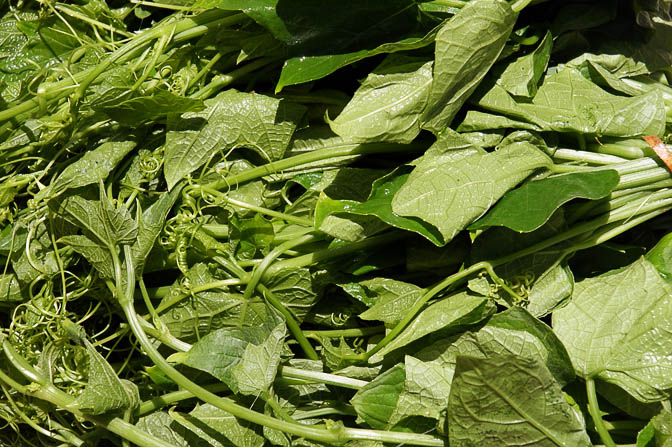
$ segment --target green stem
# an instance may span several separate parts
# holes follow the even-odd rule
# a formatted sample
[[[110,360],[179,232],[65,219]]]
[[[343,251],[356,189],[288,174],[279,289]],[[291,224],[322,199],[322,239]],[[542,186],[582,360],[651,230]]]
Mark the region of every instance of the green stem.
[[[307,425],[282,421],[239,405],[229,399],[218,396],[193,382],[169,364],[157,350],[144,333],[134,309],[132,301],[127,301],[123,307],[124,312],[129,323],[140,344],[150,358],[161,371],[177,384],[203,401],[211,404],[241,419],[297,436],[324,443],[338,444],[357,439],[418,445],[444,447],[446,442],[441,438],[429,435],[408,433],[403,433],[347,428],[340,426],[325,429]]]
[[[204,185],[204,188],[219,190],[227,190],[240,184],[259,178],[293,168],[320,161],[342,157],[378,154],[383,153],[411,152],[425,146],[413,145],[400,145],[385,143],[367,144],[342,144],[344,145],[320,149],[311,151],[265,164],[254,168],[248,169],[240,173],[227,176],[220,180]],[[199,187],[194,187],[190,194],[198,193]]]
[[[186,298],[198,293],[209,290],[243,285],[247,283],[243,280],[233,278],[220,280],[193,287],[189,289],[189,293],[183,293],[164,301],[156,308],[156,312],[159,314],[182,301]],[[171,285],[168,290],[172,289]]]
[[[135,410],[134,415],[136,417],[140,417],[153,412],[163,407],[195,397],[189,390],[179,390],[178,391],[170,392],[141,403]],[[228,387],[222,383],[218,383],[210,385],[202,386],[211,392],[215,393],[227,391]]]
[[[232,205],[250,210],[289,222],[308,227],[313,227],[313,221],[308,219],[276,211],[237,200],[229,197],[225,194],[217,190],[207,187],[198,188],[205,194],[213,195]]]
[[[342,246],[321,250],[308,254],[289,259],[279,261],[272,265],[267,271],[268,276],[272,275],[276,272],[285,269],[298,268],[310,266],[318,263],[332,260],[355,253],[366,252],[375,247],[400,240],[409,236],[409,234],[404,232],[393,231],[380,235],[372,236],[361,241],[355,242]]]
[[[511,9],[516,12],[520,12],[521,11],[530,4],[534,0],[517,0],[511,5]]]
[[[125,63],[149,46],[153,40],[165,34],[175,33],[172,41],[176,43],[205,34],[208,30],[217,25],[238,23],[247,19],[244,14],[231,14],[230,12],[218,9],[213,9],[194,17],[185,18],[178,21],[158,26],[138,36],[108,56],[102,63],[55,83],[41,85],[38,90],[43,92],[39,97],[35,97],[0,112],[0,122],[7,120],[39,108],[41,102],[46,101],[50,102],[68,96],[73,89],[77,89],[78,96],[82,97],[86,89],[99,75],[113,63]]]
[[[264,295],[267,301],[282,314],[285,319],[285,323],[308,359],[313,360],[319,360],[319,356],[314,349],[301,329],[299,324],[294,316],[275,296],[268,288],[261,284],[260,283],[257,287]]]
[[[278,60],[275,58],[263,58],[252,61],[245,65],[226,74],[215,75],[210,82],[202,88],[190,96],[191,98],[198,99],[205,99],[210,97],[223,88],[229,85],[241,77]]]
[[[79,418],[86,420],[115,434],[141,447],[175,447],[152,435],[117,417],[111,418],[99,417],[85,414],[78,410],[75,398],[60,390],[38,374],[34,369],[21,355],[17,353],[6,339],[2,343],[3,350],[14,366],[29,380],[36,383],[37,387],[29,387],[14,388],[26,395],[47,401],[60,408],[70,412]],[[5,381],[4,372],[0,375],[0,379],[11,386],[11,382]],[[35,377],[40,381],[35,382]]]
[[[367,336],[385,332],[385,325],[381,325],[377,326],[359,328],[355,328],[331,330],[309,330],[303,332],[307,337],[342,338]]]
[[[428,301],[449,286],[489,266],[488,262],[479,262],[469,267],[446,278],[434,286],[423,295],[394,327],[378,344],[364,354],[364,359],[368,359],[384,347],[400,334],[422,309]]]
[[[615,443],[611,437],[605,425],[600,412],[594,380],[591,378],[586,379],[586,387],[588,402],[588,409],[597,431],[602,441],[606,447],[616,447]]]
[[[282,378],[288,378],[299,379],[313,383],[321,383],[357,390],[361,389],[369,383],[365,381],[323,372],[305,370],[287,366],[281,366],[278,371]]]

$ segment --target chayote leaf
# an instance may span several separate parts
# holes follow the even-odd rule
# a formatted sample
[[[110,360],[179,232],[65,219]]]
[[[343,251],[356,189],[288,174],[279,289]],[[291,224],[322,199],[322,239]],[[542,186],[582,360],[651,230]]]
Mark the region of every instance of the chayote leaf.
[[[431,87],[428,106],[425,110],[423,128],[438,134],[446,128],[467,99],[479,84],[499,56],[513,28],[517,15],[506,1],[499,0],[481,0],[469,2],[449,20],[443,25],[436,38],[435,58],[433,74],[434,79]]]
[[[643,257],[623,269],[609,272],[603,275],[586,279],[577,283],[571,300],[568,305],[553,313],[553,328],[567,349],[578,375],[584,378],[600,379],[617,385],[642,402],[653,402],[666,399],[672,386],[672,380],[666,372],[672,365],[669,353],[672,348],[672,341],[667,335],[672,329],[672,317],[671,310],[672,285],[663,279],[653,265]]]
[[[457,233],[486,213],[489,208],[510,189],[522,181],[536,169],[549,166],[551,162],[549,158],[535,147],[528,143],[521,142],[508,145],[492,153],[476,154],[462,158],[454,162],[437,165],[422,170],[420,165],[410,174],[406,182],[392,199],[392,209],[394,213],[404,216],[414,216],[436,227],[441,233],[446,242],[450,241]]]
[[[458,356],[448,406],[448,432],[452,447],[480,446],[487,447],[499,447],[506,445],[581,447],[593,446],[583,424],[577,417],[566,400],[559,385],[541,361],[512,355],[485,358]]]

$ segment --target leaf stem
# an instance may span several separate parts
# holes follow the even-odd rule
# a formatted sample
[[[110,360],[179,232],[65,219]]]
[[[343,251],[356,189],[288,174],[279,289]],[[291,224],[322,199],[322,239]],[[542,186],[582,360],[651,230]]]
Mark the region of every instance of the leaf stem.
[[[299,324],[294,316],[275,296],[270,289],[260,283],[257,287],[264,295],[264,296],[269,303],[282,314],[285,319],[285,323],[308,359],[313,360],[319,360],[319,356],[315,351],[305,335],[301,329]]]
[[[597,431],[602,441],[606,447],[616,447],[615,443],[611,437],[605,425],[600,412],[594,380],[591,378],[586,379],[586,389],[588,401],[588,409]]]
[[[280,366],[278,371],[282,378],[288,378],[299,379],[314,383],[322,383],[351,389],[358,390],[366,386],[369,382],[357,379],[316,371],[312,371],[300,369],[288,366]]]
[[[384,143],[367,144],[345,143],[341,146],[315,150],[275,161],[246,170],[240,173],[227,176],[220,180],[204,185],[204,188],[219,190],[224,190],[252,180],[293,168],[320,161],[348,156],[370,155],[384,153],[411,152],[426,146],[414,144],[403,145]],[[200,187],[196,186],[188,193],[192,195],[197,194]]]
[[[169,364],[157,350],[145,334],[133,306],[133,301],[127,301],[123,307],[124,312],[129,323],[140,344],[150,358],[162,372],[177,384],[200,399],[230,413],[234,416],[254,423],[319,442],[338,444],[357,439],[418,445],[433,447],[445,447],[445,441],[441,438],[430,435],[347,428],[337,426],[327,429],[296,423],[289,423],[255,411],[239,405],[228,399],[219,396],[193,382]]]

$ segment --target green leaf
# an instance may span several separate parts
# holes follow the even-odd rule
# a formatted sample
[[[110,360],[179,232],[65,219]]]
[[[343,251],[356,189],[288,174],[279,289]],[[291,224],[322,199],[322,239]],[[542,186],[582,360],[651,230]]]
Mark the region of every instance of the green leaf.
[[[672,232],[662,237],[654,247],[650,251],[646,253],[645,258],[657,269],[661,276],[669,281],[672,280]]]
[[[393,213],[405,216],[415,216],[436,227],[441,233],[445,241],[450,241],[456,234],[481,216],[506,192],[526,178],[536,169],[549,166],[551,162],[548,157],[531,144],[522,142],[508,145],[492,153],[471,155],[453,162],[423,169],[419,166],[411,173],[407,181],[397,193],[392,202]]]
[[[137,237],[135,242],[131,247],[131,253],[135,270],[136,276],[141,275],[145,262],[165,224],[167,215],[180,195],[182,188],[173,188],[173,190],[163,194],[151,205],[143,211],[137,224]]]
[[[482,0],[469,2],[442,27],[436,38],[435,59],[433,77],[428,106],[425,112],[423,128],[438,134],[451,123],[452,119],[484,77],[499,56],[518,16],[505,1],[499,0]]]
[[[195,420],[221,435],[225,436],[232,444],[238,447],[262,447],[265,441],[251,426],[250,422],[241,421],[225,411],[206,403],[198,406],[188,414]]]
[[[247,345],[239,363],[231,367],[230,371],[235,384],[232,389],[237,392],[248,395],[257,396],[261,393],[269,390],[275,378],[280,361],[286,334],[286,329],[284,323],[276,325],[262,344],[256,344],[250,343]]]
[[[178,96],[168,91],[160,89],[156,89],[149,96],[138,96],[133,98],[127,99],[122,98],[118,103],[110,102],[105,103],[104,107],[98,108],[117,122],[128,125],[136,125],[144,121],[164,117],[170,114],[180,114],[190,112],[197,112],[203,109],[204,105],[202,100]]]
[[[104,181],[121,160],[136,146],[136,142],[132,141],[108,141],[91,151],[86,152],[80,159],[69,165],[61,172],[51,186],[43,191],[55,192],[69,188],[77,188]],[[48,196],[44,193],[44,197]]]
[[[409,175],[408,170],[402,167],[374,181],[372,187],[371,193],[366,201],[360,202],[349,200],[333,200],[322,193],[315,207],[315,226],[320,229],[327,216],[347,214],[375,216],[387,224],[399,228],[415,232],[427,238],[436,245],[443,245],[442,237],[435,228],[417,219],[399,216],[392,211],[392,201],[394,196],[407,180]]]
[[[22,302],[24,299],[21,287],[17,277],[14,273],[6,273],[4,274],[0,274],[0,305],[12,304]]]
[[[296,268],[294,269],[284,269],[273,272],[273,276],[264,279],[264,283],[274,295],[297,319],[300,323],[319,298],[310,270],[306,268]]]
[[[171,123],[166,138],[164,165],[164,174],[170,190],[184,177],[203,165],[214,154],[219,151],[225,152],[238,147],[247,147],[259,153],[265,160],[272,161],[282,158],[299,121],[300,121],[306,110],[301,106],[254,93],[243,93],[232,90],[228,90],[205,102],[205,109],[200,112],[191,112],[182,114],[180,119]]]
[[[267,391],[277,371],[284,338],[286,330],[284,324],[274,313],[270,313],[264,325],[256,327],[230,328],[219,329],[210,333],[195,343],[185,355],[184,364],[209,373],[223,382],[237,393],[258,395],[260,391]]]
[[[497,81],[501,85],[510,93],[515,96],[533,97],[537,92],[537,86],[546,69],[550,56],[553,42],[551,32],[547,31],[544,37],[537,48],[530,53],[520,57],[508,64]]]
[[[357,412],[358,416],[374,429],[385,429],[389,428],[389,421],[394,412],[400,395],[403,389],[405,381],[405,369],[403,364],[398,364],[381,374],[368,384],[356,393],[351,402]]]
[[[542,272],[534,282],[527,298],[528,302],[526,308],[534,317],[541,317],[549,314],[564,304],[567,298],[571,296],[574,286],[574,275],[568,266],[553,260],[549,268]]]
[[[291,57],[285,61],[276,88],[276,93],[288,86],[313,81],[324,77],[343,67],[363,59],[380,54],[412,50],[424,47],[433,43],[439,28],[438,26],[421,37],[408,37],[394,42],[384,43],[372,49],[365,49],[344,53],[309,56]]]
[[[558,132],[582,133],[624,137],[646,135],[662,135],[665,125],[665,107],[661,93],[655,90],[638,96],[629,98],[610,94],[585,78],[575,69],[567,67],[545,79],[531,103],[517,102],[500,86],[495,85],[476,100],[477,105],[488,110],[533,123],[545,130],[552,130]]]
[[[412,284],[385,278],[375,278],[370,280],[366,280],[359,283],[368,291],[368,295],[376,302],[367,310],[359,315],[360,319],[382,321],[389,327],[396,325],[404,316],[409,309],[419,300],[425,290]]]
[[[168,412],[162,411],[157,411],[139,419],[135,426],[144,431],[177,447],[210,447],[208,443],[195,435],[189,430],[175,421]]]
[[[180,282],[175,285],[158,306],[162,309],[175,298],[186,292],[188,296],[161,312],[160,319],[173,336],[188,342],[193,342],[213,331],[227,326],[246,325],[255,325],[263,323],[263,316],[249,310],[258,306],[253,303],[248,303],[248,311],[243,318],[242,310],[245,306],[245,301],[241,293],[235,292],[224,286],[218,285],[217,281],[228,278],[220,272],[204,263],[195,263],[185,275],[191,288],[184,291]]]
[[[109,412],[135,408],[139,402],[138,387],[131,382],[119,379],[117,375],[110,365],[96,350],[88,340],[82,339],[88,356],[88,381],[84,389],[74,402],[73,407],[85,413],[97,415]]]
[[[553,313],[553,328],[568,350],[577,374],[585,378],[597,378],[617,385],[642,402],[653,402],[666,399],[672,386],[672,378],[665,372],[672,367],[669,351],[672,347],[672,341],[667,335],[672,328],[671,306],[672,286],[662,278],[650,262],[642,258],[626,268],[583,280],[576,284],[572,299],[568,305]]]
[[[523,129],[537,131],[541,130],[541,127],[535,124],[525,122],[499,115],[492,114],[474,110],[469,110],[463,120],[458,127],[458,131],[465,132],[498,129]]]
[[[471,295],[467,292],[461,292],[433,302],[420,312],[410,324],[394,339],[371,357],[371,362],[376,362],[382,359],[388,353],[405,346],[421,338],[439,331],[446,332],[458,330],[477,323],[490,316],[495,310],[495,306],[487,297]]]
[[[391,0],[382,4],[375,2],[362,2],[358,0],[326,0],[316,4],[308,2],[287,2],[280,0],[256,0],[252,1],[230,0],[201,0],[199,4],[231,10],[242,10],[255,21],[269,30],[275,38],[285,43],[293,54],[299,56],[340,53],[379,45],[413,30],[416,25],[417,5],[409,0]]]
[[[70,235],[59,238],[59,242],[63,243],[69,246],[76,252],[83,256],[99,273],[103,279],[114,279],[114,266],[112,256],[108,248],[98,243],[83,235]]]
[[[592,445],[583,425],[566,401],[561,389],[544,364],[537,360],[508,355],[486,359],[463,356],[458,356],[448,407],[448,431],[452,447],[475,446],[498,447],[505,445],[588,447]]]
[[[469,226],[470,230],[479,229],[491,226],[505,226],[519,232],[530,232],[542,226],[561,205],[575,198],[581,198],[594,200],[606,197],[619,182],[618,172],[611,170],[589,172],[578,172],[549,177],[536,181],[526,183],[520,187],[506,193],[486,215]]]
[[[362,143],[384,141],[403,143],[409,143],[420,133],[421,115],[426,105],[432,80],[432,62],[420,62],[406,59],[394,60],[370,73],[338,117],[329,123],[332,130],[343,138]]]
[[[137,225],[126,208],[114,208],[101,189],[101,200],[90,200],[78,195],[71,195],[64,198],[53,199],[48,202],[51,209],[63,218],[89,233],[99,242],[107,246],[113,246],[119,243],[133,243],[137,235]]]

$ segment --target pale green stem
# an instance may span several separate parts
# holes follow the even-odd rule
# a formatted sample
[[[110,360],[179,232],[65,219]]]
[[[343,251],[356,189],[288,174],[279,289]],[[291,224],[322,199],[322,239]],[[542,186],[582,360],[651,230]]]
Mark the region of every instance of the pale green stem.
[[[586,379],[586,388],[588,400],[588,409],[597,431],[601,439],[604,443],[606,447],[616,447],[615,443],[611,437],[605,425],[600,412],[594,380],[591,378]]]

